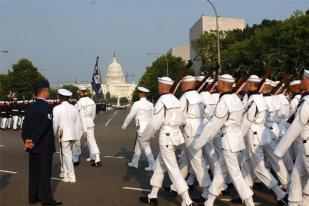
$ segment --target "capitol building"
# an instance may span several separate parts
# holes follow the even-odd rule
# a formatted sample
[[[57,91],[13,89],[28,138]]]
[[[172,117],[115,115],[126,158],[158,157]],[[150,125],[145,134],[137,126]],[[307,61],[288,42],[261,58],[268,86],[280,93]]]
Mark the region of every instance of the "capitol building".
[[[114,98],[120,99],[121,97],[125,97],[129,100],[133,99],[132,98],[133,91],[134,91],[137,85],[133,83],[131,84],[127,83],[126,80],[122,67],[117,61],[116,55],[114,54],[112,61],[109,65],[107,69],[106,77],[105,82],[106,80],[106,84],[102,84],[102,90],[105,97],[107,93],[110,93],[111,97],[116,97]]]

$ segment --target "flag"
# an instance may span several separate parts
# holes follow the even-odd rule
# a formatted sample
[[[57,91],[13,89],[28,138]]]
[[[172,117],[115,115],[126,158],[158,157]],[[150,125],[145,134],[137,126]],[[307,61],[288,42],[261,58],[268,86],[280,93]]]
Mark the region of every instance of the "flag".
[[[101,86],[102,81],[98,65],[99,58],[98,56],[96,62],[93,72],[92,79],[91,83],[93,91],[95,91],[96,95],[97,98],[99,99],[103,97],[103,94]]]

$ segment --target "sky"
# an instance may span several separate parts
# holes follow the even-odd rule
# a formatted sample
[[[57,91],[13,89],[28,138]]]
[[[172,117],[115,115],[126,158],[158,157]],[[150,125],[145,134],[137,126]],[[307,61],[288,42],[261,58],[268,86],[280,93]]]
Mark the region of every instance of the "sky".
[[[129,82],[137,82],[144,72],[146,67],[150,65],[157,57],[147,55],[147,52],[156,52],[165,53],[174,46],[189,44],[189,28],[203,15],[214,15],[212,9],[206,0],[0,0],[0,50],[7,49],[8,53],[0,53],[0,73],[6,73],[20,58],[28,58],[48,78],[53,85],[72,82],[90,82],[93,68],[97,56],[100,56],[100,67],[104,79],[107,67],[111,62],[113,53],[116,52],[117,59],[127,73]],[[220,16],[228,17],[243,18],[248,25],[259,23],[264,19],[287,19],[297,8],[304,11],[309,9],[309,0],[211,0],[215,5]]]

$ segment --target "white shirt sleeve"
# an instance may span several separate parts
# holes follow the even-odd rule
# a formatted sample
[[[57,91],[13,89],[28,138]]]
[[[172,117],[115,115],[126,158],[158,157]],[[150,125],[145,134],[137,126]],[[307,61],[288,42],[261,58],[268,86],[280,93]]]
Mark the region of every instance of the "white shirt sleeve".
[[[59,112],[57,107],[56,106],[53,110],[53,127],[54,135],[56,135],[60,122],[60,117]]]
[[[220,102],[219,102],[215,109],[215,110],[214,114],[210,120],[205,126],[201,134],[198,138],[194,139],[192,146],[193,151],[197,151],[201,149],[204,145],[214,138],[218,131],[224,124],[228,116],[228,108],[223,100]]]
[[[122,129],[126,129],[127,127],[135,116],[136,116],[138,109],[136,103],[134,103],[131,108],[131,109],[124,122],[122,126]]]

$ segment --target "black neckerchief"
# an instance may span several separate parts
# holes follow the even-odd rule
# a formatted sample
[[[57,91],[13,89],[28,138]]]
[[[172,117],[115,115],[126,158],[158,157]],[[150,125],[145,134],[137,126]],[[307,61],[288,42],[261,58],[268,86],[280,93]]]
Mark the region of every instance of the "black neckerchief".
[[[257,91],[251,91],[247,93],[248,99],[251,97],[249,96],[261,94]]]
[[[264,98],[266,96],[272,96],[272,94],[270,93],[266,93],[268,94],[263,94]]]
[[[229,94],[233,94],[233,91],[226,91],[228,92],[224,92],[220,94],[219,98],[220,100],[222,96],[223,97],[225,95]]]
[[[79,98],[87,97],[87,95],[84,95]]]
[[[304,92],[301,97],[302,100],[305,96],[309,95],[309,92]]]
[[[291,97],[291,99],[293,99],[298,95],[300,95],[300,93],[293,93]]]

